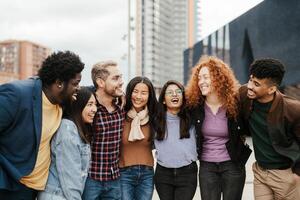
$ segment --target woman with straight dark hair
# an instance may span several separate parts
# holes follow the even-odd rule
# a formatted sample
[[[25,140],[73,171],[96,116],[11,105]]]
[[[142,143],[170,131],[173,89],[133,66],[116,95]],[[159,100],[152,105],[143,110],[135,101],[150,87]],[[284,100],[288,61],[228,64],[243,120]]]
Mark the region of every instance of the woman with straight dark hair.
[[[156,151],[157,163],[154,179],[156,189],[161,200],[174,200],[178,199],[192,200],[196,191],[197,183],[197,173],[198,167],[196,163],[197,158],[196,145],[195,132],[194,128],[190,126],[190,118],[185,108],[185,94],[183,85],[176,81],[171,80],[164,84],[159,97],[159,107],[158,122],[159,124],[154,142]]]
[[[203,200],[220,200],[222,195],[223,200],[241,200],[245,181],[245,164],[252,151],[245,145],[242,137],[244,133],[243,124],[239,116],[238,91],[239,84],[230,67],[221,60],[212,56],[202,56],[198,65],[193,68],[193,72],[186,89],[187,105],[191,111],[193,122],[195,126],[197,138],[197,149],[200,162],[199,178],[201,198]]]
[[[91,129],[91,124],[97,109],[95,97],[89,89],[82,87],[78,92],[76,96],[77,100],[68,105],[64,111],[64,116],[57,132],[51,142],[51,162],[49,174],[45,190],[39,193],[38,198],[40,200],[50,200],[54,199],[59,200],[82,200],[81,196],[83,192],[88,171],[91,153],[90,152]]]
[[[152,153],[152,141],[154,132],[157,108],[157,101],[154,88],[151,82],[148,78],[139,76],[132,79],[128,84],[126,90],[126,103],[125,107],[126,115],[124,129],[122,136],[122,140],[120,158],[119,164],[121,177],[122,200],[151,200],[154,188],[153,177],[154,172],[153,169],[154,161]]]

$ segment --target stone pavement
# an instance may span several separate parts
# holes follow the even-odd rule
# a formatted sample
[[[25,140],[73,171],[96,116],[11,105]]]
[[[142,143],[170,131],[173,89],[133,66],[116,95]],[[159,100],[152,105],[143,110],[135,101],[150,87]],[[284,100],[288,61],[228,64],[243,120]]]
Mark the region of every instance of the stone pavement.
[[[253,193],[253,178],[252,165],[254,161],[255,163],[254,155],[253,151],[252,153],[246,165],[246,180],[243,195],[243,200],[254,200]],[[198,185],[194,198],[194,200],[199,200],[201,199],[200,194],[199,186]],[[247,138],[247,144],[249,144],[250,148],[253,150],[252,140],[251,138]],[[159,198],[156,192],[157,191],[154,191],[153,200],[159,200]],[[199,162],[198,165],[199,167]]]

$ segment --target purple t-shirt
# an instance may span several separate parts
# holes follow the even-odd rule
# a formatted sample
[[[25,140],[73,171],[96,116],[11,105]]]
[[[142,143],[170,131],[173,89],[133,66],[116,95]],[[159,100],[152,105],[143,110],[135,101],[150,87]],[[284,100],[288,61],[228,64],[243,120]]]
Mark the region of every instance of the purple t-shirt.
[[[202,128],[202,132],[204,139],[203,143],[202,150],[201,160],[209,162],[221,162],[230,160],[230,157],[227,150],[225,145],[228,140],[229,140],[227,120],[226,111],[224,108],[220,107],[215,115],[212,111],[205,103],[204,110],[205,108],[205,118],[203,122]]]

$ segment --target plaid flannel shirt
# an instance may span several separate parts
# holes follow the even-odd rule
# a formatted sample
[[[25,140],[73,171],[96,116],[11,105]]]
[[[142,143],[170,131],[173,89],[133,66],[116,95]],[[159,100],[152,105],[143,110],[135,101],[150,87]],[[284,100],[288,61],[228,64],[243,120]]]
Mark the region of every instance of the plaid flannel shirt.
[[[92,153],[91,164],[89,171],[89,177],[95,180],[100,181],[108,181],[117,179],[120,175],[118,164],[119,164],[119,154],[120,150],[121,136],[123,129],[125,114],[124,110],[117,106],[116,110],[110,113],[107,110],[104,106],[98,103],[97,111],[94,119],[93,126],[93,139],[91,143],[91,149]]]

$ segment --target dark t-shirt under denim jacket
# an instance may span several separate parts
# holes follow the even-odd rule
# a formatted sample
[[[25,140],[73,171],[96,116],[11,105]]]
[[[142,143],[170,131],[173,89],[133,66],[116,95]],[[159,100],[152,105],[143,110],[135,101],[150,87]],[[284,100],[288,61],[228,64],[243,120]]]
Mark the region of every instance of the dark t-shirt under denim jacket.
[[[38,199],[43,200],[55,199],[60,200],[70,199],[75,200],[80,200],[83,192],[87,176],[91,156],[90,145],[83,142],[79,135],[76,125],[71,121],[67,119],[63,119],[59,128],[56,134],[53,138],[51,144],[51,162],[48,180],[46,186],[45,190],[39,194]]]

